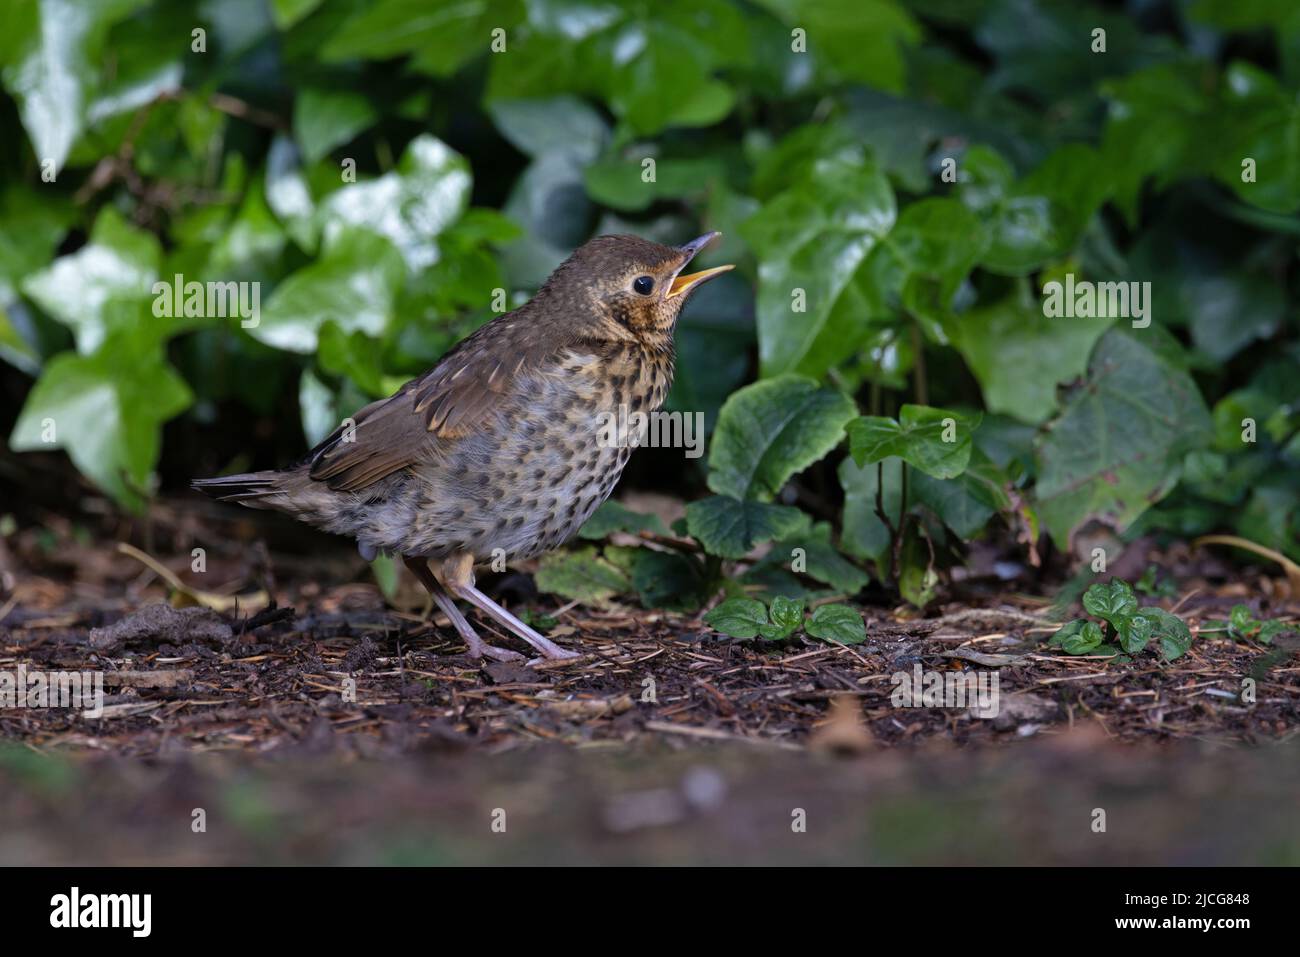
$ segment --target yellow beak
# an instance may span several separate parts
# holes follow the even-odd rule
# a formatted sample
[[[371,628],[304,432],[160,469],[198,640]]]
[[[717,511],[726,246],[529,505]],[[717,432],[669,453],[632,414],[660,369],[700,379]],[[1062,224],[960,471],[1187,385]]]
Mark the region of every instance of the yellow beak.
[[[733,265],[728,264],[704,270],[688,275],[675,277],[672,282],[665,298],[670,299],[689,291],[698,285],[717,275],[733,269]]]

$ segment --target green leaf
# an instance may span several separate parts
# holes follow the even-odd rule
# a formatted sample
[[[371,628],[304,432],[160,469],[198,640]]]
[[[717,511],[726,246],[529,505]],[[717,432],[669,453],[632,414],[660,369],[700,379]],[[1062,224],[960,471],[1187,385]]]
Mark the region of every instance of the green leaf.
[[[709,553],[723,558],[738,559],[748,554],[757,544],[797,533],[808,521],[807,516],[796,508],[748,500],[742,501],[726,495],[714,495],[687,505],[687,523],[690,535],[697,539]]]
[[[711,590],[700,561],[680,553],[658,551],[647,548],[633,548],[628,562],[632,587],[637,593],[643,607],[681,612],[693,612],[707,599]]]
[[[364,227],[387,238],[398,248],[413,274],[437,263],[441,255],[436,237],[463,214],[468,206],[471,184],[471,175],[466,160],[440,140],[423,133],[409,143],[396,169],[374,180],[346,185],[329,196],[322,205],[320,212],[328,237],[340,224]]]
[[[1138,612],[1130,617],[1119,619],[1114,623],[1118,640],[1121,647],[1125,652],[1131,655],[1136,654],[1144,649],[1152,636],[1153,620]]]
[[[902,461],[894,457],[883,462],[861,468],[849,457],[840,464],[838,473],[845,495],[842,537],[842,545],[850,555],[875,563],[877,575],[883,578],[890,574],[891,537],[887,528],[876,515],[876,497],[879,486],[878,473],[883,470],[885,479],[881,494],[883,507],[892,522],[896,522],[900,506]]]
[[[0,195],[0,309],[14,299],[12,284],[47,265],[74,216],[72,205],[57,195],[41,194],[25,185],[11,184]]]
[[[806,632],[811,636],[829,642],[849,645],[860,644],[866,640],[866,632],[864,622],[859,612],[850,606],[843,604],[829,604],[819,606],[814,610],[805,627]]]
[[[184,410],[193,401],[189,388],[167,363],[156,343],[145,349],[118,334],[90,355],[65,352],[50,360],[26,400],[9,441],[13,451],[65,449],[79,470],[119,503],[133,509],[141,508],[159,452],[162,424]]]
[[[779,195],[743,224],[740,230],[759,258],[759,286],[757,306],[761,372],[765,377],[787,372],[802,372],[819,378],[832,366],[853,353],[862,339],[871,317],[858,308],[859,290],[851,287],[859,269],[896,220],[896,202],[885,175],[874,163],[836,160],[818,164],[812,177]]]
[[[0,43],[0,80],[16,102],[38,163],[52,162],[54,171],[61,169],[83,128],[108,28],[143,4],[144,0],[106,0],[88,5],[64,0],[3,0],[0,4],[0,19],[9,38]]]
[[[625,572],[599,555],[593,546],[570,551],[552,552],[541,559],[535,578],[539,590],[589,604],[600,604],[617,595],[631,590],[631,582]]]
[[[1101,160],[1093,149],[1074,143],[1055,152],[1029,176],[1016,183],[1010,163],[985,146],[973,146],[959,164],[962,202],[979,215],[988,232],[987,247],[978,260],[986,269],[1008,275],[1025,275],[1068,252],[1076,244],[1092,216],[1110,192],[1110,180],[1096,174]]]
[[[981,420],[980,414],[968,415],[931,407],[905,404],[901,407],[898,421],[883,417],[859,417],[847,425],[852,458],[861,467],[895,455],[931,476],[941,479],[952,479],[964,472],[970,459],[972,435]]]
[[[1041,303],[1016,293],[998,303],[965,312],[944,325],[946,330],[979,382],[987,409],[1034,425],[1050,417],[1057,404],[1057,385],[1084,375],[1093,346],[1115,320],[1050,318],[1044,315]]]
[[[590,164],[585,171],[584,178],[588,194],[595,201],[620,211],[635,212],[645,210],[656,201],[689,197],[703,197],[720,181],[725,181],[727,170],[725,164],[718,158],[677,159],[664,157],[656,162],[654,180],[643,180],[644,170],[640,157],[626,160],[616,156]]]
[[[708,612],[704,617],[705,623],[716,630],[733,638],[747,639],[757,636],[761,629],[768,627],[767,611],[762,602],[747,598],[732,598],[724,601]]]
[[[902,597],[917,608],[924,609],[934,598],[939,582],[938,574],[934,567],[933,548],[917,524],[913,523],[907,526],[899,556],[898,586]]]
[[[345,332],[332,320],[326,320],[319,330],[317,358],[321,368],[333,374],[346,376],[360,389],[371,397],[378,398],[389,394],[383,372],[381,343],[359,330]]]
[[[395,599],[398,587],[398,573],[396,561],[392,556],[381,554],[375,557],[370,563],[372,573],[381,592],[390,603]]]
[[[867,573],[843,557],[831,542],[831,525],[824,522],[814,526],[805,534],[784,539],[775,545],[765,558],[766,562],[796,571],[831,586],[838,592],[853,596],[871,580]],[[794,554],[799,549],[797,560]]]
[[[1223,100],[1215,115],[1217,126],[1215,172],[1220,181],[1234,190],[1243,201],[1277,213],[1290,214],[1300,208],[1300,110],[1293,91],[1283,88],[1276,78],[1260,68],[1244,63],[1233,63],[1228,68],[1223,85]],[[1247,157],[1255,162],[1253,182],[1243,180],[1243,162]]]
[[[1258,629],[1259,623],[1253,616],[1248,605],[1238,604],[1231,609],[1228,622],[1230,634],[1234,637],[1249,637]]]
[[[1157,187],[1164,187],[1173,180],[1201,168],[1212,146],[1203,136],[1205,114],[1209,106],[1205,93],[1204,64],[1190,62],[1158,65],[1101,85],[1102,94],[1109,100],[1108,117],[1102,140],[1102,168],[1108,170],[1115,184],[1115,202],[1131,224],[1135,223],[1141,187],[1146,179],[1155,174]]]
[[[1192,643],[1192,635],[1186,623],[1179,617],[1163,609],[1152,606],[1140,610],[1135,617],[1149,622],[1150,637],[1160,640],[1161,654],[1167,661],[1171,661],[1186,653]]]
[[[791,598],[777,595],[772,601],[770,611],[771,625],[759,628],[760,633],[764,639],[771,641],[783,641],[803,625],[804,607],[805,603],[802,598]]]
[[[1104,637],[1100,627],[1095,623],[1082,618],[1073,620],[1067,623],[1053,635],[1049,641],[1049,646],[1059,647],[1069,655],[1087,655],[1102,645]]]
[[[546,155],[564,155],[581,164],[591,163],[601,154],[609,138],[608,124],[598,111],[577,97],[563,95],[549,98],[504,98],[492,100],[486,104],[487,111],[501,134],[523,153],[534,158]]]
[[[1082,603],[1086,611],[1095,617],[1102,618],[1117,627],[1126,619],[1132,616],[1139,606],[1131,585],[1122,580],[1114,579],[1108,583],[1095,583],[1088,588],[1083,597]]]
[[[957,200],[931,197],[912,203],[903,209],[895,225],[872,252],[854,282],[874,316],[891,317],[901,310],[919,318],[937,321],[948,315],[956,292],[987,247],[987,233],[977,217]]]
[[[320,6],[323,0],[271,0],[271,9],[273,19],[277,28],[281,30],[288,29],[311,13]]]
[[[314,447],[330,434],[339,424],[339,416],[334,393],[309,370],[303,370],[299,383],[299,408],[303,430],[308,446]]]
[[[377,119],[378,113],[365,97],[349,91],[308,88],[300,92],[295,102],[293,121],[294,135],[308,163],[314,163],[329,154],[333,148],[348,143]]]
[[[652,135],[672,125],[710,125],[719,121],[730,111],[735,98],[728,86],[708,77],[710,58],[706,46],[676,24],[659,20],[633,20],[625,23],[601,42],[608,53],[610,66],[605,91],[612,111],[637,134]]]
[[[0,306],[0,357],[35,378],[41,366],[41,357],[33,347],[15,328],[4,309]]]
[[[21,284],[22,290],[48,314],[73,330],[79,353],[93,353],[104,341],[115,322],[122,316],[113,310],[116,304],[143,301],[150,297],[153,283],[157,280],[161,257],[161,246],[153,235],[130,226],[112,206],[105,206],[96,219],[89,242],[75,253],[57,259],[44,269],[27,277]],[[169,319],[157,319],[155,331],[162,337]],[[138,318],[139,312],[130,312],[129,319],[134,323]]]
[[[812,56],[818,70],[832,77],[860,82],[870,87],[900,93],[905,81],[905,49],[918,43],[922,33],[921,28],[902,6],[890,0],[758,0],[790,26],[806,30],[807,54],[790,53],[787,45],[786,56]]]
[[[372,336],[382,336],[392,319],[396,298],[403,284],[404,270],[400,256],[389,241],[364,229],[350,229],[337,232],[317,261],[290,275],[276,288],[262,308],[260,323],[248,330],[253,337],[277,348],[307,354],[317,350],[319,329],[330,320],[344,333],[359,331]]]
[[[579,536],[585,539],[600,540],[615,532],[624,532],[635,535],[643,531],[664,535],[668,532],[657,515],[638,513],[615,501],[608,500],[600,505],[579,531]]]
[[[493,28],[509,29],[519,20],[520,4],[513,2],[467,2],[430,4],[423,0],[379,0],[362,6],[329,37],[319,54],[325,62],[340,62],[356,58],[387,59],[415,52],[414,65],[423,71],[440,76],[447,76],[476,56],[489,54]]]
[[[710,451],[708,484],[712,491],[737,498],[771,500],[793,475],[819,460],[841,441],[845,425],[857,411],[851,399],[838,391],[818,386],[813,380],[789,375],[758,382],[737,391],[722,406]]]
[[[1174,485],[1185,452],[1210,440],[1210,418],[1193,380],[1162,354],[1154,325],[1139,337],[1115,329],[1105,335],[1094,350],[1085,384],[1068,399],[1062,412],[1036,444],[1039,478],[1036,491],[1042,521],[1058,545],[1065,548],[1074,530],[1087,520],[1105,517],[1114,528],[1122,530]]]

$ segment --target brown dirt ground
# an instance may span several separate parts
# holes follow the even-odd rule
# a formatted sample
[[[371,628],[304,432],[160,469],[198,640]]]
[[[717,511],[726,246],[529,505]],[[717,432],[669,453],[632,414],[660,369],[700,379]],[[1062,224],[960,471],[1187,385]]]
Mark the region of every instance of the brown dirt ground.
[[[256,613],[205,613],[174,627],[164,623],[110,641],[111,626],[169,598],[161,579],[114,548],[57,527],[19,531],[7,560],[25,562],[0,606],[0,669],[104,670],[107,709],[97,720],[59,709],[0,710],[0,861],[148,862],[791,861],[952,862],[1297,862],[1300,842],[1293,816],[1274,809],[1294,805],[1300,713],[1300,670],[1291,645],[1271,649],[1232,640],[1210,624],[1243,599],[1277,617],[1298,612],[1279,582],[1257,575],[1238,582],[1181,581],[1176,604],[1198,634],[1189,654],[1169,665],[1148,654],[1127,665],[1063,656],[1044,646],[1044,599],[1010,593],[940,608],[911,621],[887,607],[865,607],[868,641],[851,649],[801,640],[773,647],[715,636],[695,618],[620,608],[593,610],[531,600],[530,609],[557,618],[550,635],[585,656],[577,662],[528,667],[472,661],[446,624],[391,610],[350,555],[215,557],[207,580],[268,585],[279,606]],[[938,670],[997,667],[1003,712],[995,721],[972,717],[966,709],[894,708],[890,675],[917,666]],[[1122,813],[1124,843],[1102,841],[1087,825],[1096,806]],[[806,840],[787,839],[794,807],[834,822]],[[191,840],[194,807],[209,808],[222,841]],[[192,584],[180,539],[151,550]],[[523,821],[505,841],[487,823],[498,809]],[[1240,701],[1242,678],[1254,676],[1258,700]],[[89,842],[82,831],[108,818],[115,826]],[[980,664],[959,656],[1006,655]]]

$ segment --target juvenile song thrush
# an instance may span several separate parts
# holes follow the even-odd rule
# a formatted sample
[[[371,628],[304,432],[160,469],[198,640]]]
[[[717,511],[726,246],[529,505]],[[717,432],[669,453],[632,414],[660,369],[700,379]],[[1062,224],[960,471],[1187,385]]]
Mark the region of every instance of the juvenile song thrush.
[[[629,236],[601,236],[586,243],[554,271],[530,302],[489,322],[446,354],[433,369],[403,386],[395,395],[362,408],[292,468],[197,480],[194,487],[218,499],[286,513],[329,532],[355,537],[363,557],[382,552],[401,556],[466,643],[471,656],[511,660],[522,655],[484,643],[454,603],[453,597],[468,601],[549,658],[574,657],[476,589],[473,567],[499,557],[509,561],[540,555],[568,540],[613,490],[631,451],[627,442],[611,442],[599,425],[615,415],[657,410],[673,382],[675,322],[693,290],[731,265],[680,275],[692,258],[720,234],[713,232],[676,248]]]

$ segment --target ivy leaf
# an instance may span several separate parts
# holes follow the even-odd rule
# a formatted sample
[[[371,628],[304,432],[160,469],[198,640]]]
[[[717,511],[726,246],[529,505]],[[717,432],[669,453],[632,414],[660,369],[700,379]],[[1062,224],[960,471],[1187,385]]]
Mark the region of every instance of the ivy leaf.
[[[455,222],[467,210],[472,179],[467,161],[436,137],[424,133],[410,141],[396,169],[374,180],[346,185],[325,199],[319,212],[325,226],[327,240],[340,225],[360,226],[384,236],[397,247],[411,272],[417,273],[435,264],[441,257],[436,237]]]
[[[824,522],[814,526],[805,534],[784,539],[776,544],[764,559],[764,563],[793,570],[833,587],[836,591],[851,595],[855,594],[871,580],[867,573],[843,557],[831,542],[831,525]],[[794,554],[797,549],[801,564],[795,564]]]
[[[971,436],[981,420],[980,414],[968,415],[931,407],[905,404],[901,407],[898,421],[885,417],[866,416],[855,419],[847,425],[851,455],[860,468],[895,455],[932,477],[949,480],[964,473],[970,458],[972,445]]]
[[[136,511],[142,507],[151,472],[159,456],[162,424],[187,408],[193,399],[188,386],[166,362],[158,343],[142,343],[117,334],[88,356],[66,351],[50,360],[27,398],[9,441],[14,451],[65,449],[80,471],[121,504]]]
[[[591,163],[600,155],[609,139],[608,122],[584,100],[570,95],[544,98],[500,98],[489,101],[485,107],[501,134],[523,153],[534,159],[544,155],[565,155],[580,164]]]
[[[1177,478],[1185,452],[1210,440],[1210,417],[1191,377],[1161,353],[1155,326],[1142,331],[1143,337],[1112,329],[1100,340],[1090,360],[1087,379],[1037,442],[1039,514],[1057,544],[1066,548],[1073,531],[1087,520],[1105,517],[1119,531],[1167,493]]]
[[[709,553],[723,558],[738,559],[744,557],[759,543],[795,534],[809,522],[807,516],[796,508],[749,500],[741,500],[725,495],[716,495],[688,504],[686,517],[689,533],[701,543]]]
[[[986,231],[976,216],[957,200],[931,197],[912,203],[903,209],[895,225],[871,254],[855,280],[874,315],[891,319],[900,309],[920,318],[938,320],[949,313],[956,292],[988,245]]]
[[[818,605],[805,625],[806,632],[811,636],[828,642],[849,645],[860,644],[866,640],[866,632],[864,622],[859,612],[850,606],[843,604]]]
[[[638,513],[613,500],[608,500],[600,505],[579,531],[579,536],[585,539],[600,540],[617,531],[636,535],[643,531],[659,534],[667,534],[667,530],[657,515]]]
[[[638,212],[646,209],[656,201],[706,195],[717,181],[725,181],[727,168],[720,158],[661,159],[656,162],[655,178],[647,183],[643,178],[644,172],[641,159],[625,160],[616,156],[592,164],[585,169],[585,181],[587,192],[593,200],[614,209],[626,212]]]
[[[631,589],[631,581],[622,569],[598,555],[594,546],[570,551],[552,552],[541,559],[535,578],[537,587],[542,591],[590,604],[600,604]]]
[[[967,311],[945,323],[944,328],[978,380],[988,411],[1007,415],[1034,425],[1050,417],[1057,406],[1057,386],[1084,375],[1095,343],[1113,323],[1114,319],[1066,319],[1045,317],[1041,304],[1025,295],[1014,294],[1000,302]]]
[[[322,369],[334,374],[347,376],[360,389],[373,399],[388,394],[382,368],[382,347],[380,342],[360,330],[344,331],[332,320],[326,320],[319,330],[317,359]]]
[[[850,457],[841,462],[837,475],[845,494],[845,502],[841,543],[851,556],[874,563],[877,575],[883,577],[889,575],[890,565],[891,538],[889,531],[876,514],[876,496],[879,487],[885,513],[894,521],[900,509],[902,460],[895,458],[886,459],[883,463],[860,468]],[[882,470],[885,478],[883,489],[879,486],[878,477]]]
[[[710,590],[700,561],[681,553],[659,551],[646,548],[633,548],[628,562],[632,587],[637,593],[643,608],[684,612],[695,611],[707,598]]]
[[[307,162],[314,163],[329,154],[335,147],[348,143],[378,118],[378,113],[364,96],[349,91],[308,88],[300,92],[294,106],[293,124],[294,134]]]
[[[818,70],[832,77],[860,82],[870,87],[897,93],[903,89],[906,74],[904,54],[907,47],[915,45],[922,36],[921,27],[903,7],[891,0],[758,0],[761,4],[783,19],[788,25],[806,30],[808,36],[809,54],[815,58]]]
[[[365,229],[347,229],[334,234],[318,260],[288,276],[275,290],[263,306],[259,323],[247,330],[255,339],[280,349],[309,354],[318,348],[320,327],[331,320],[343,334],[358,331],[376,337],[384,334],[392,317],[397,296],[404,282],[404,269],[400,256],[389,241]]]
[[[324,44],[320,54],[325,62],[339,62],[355,59],[387,59],[415,52],[414,65],[424,71],[440,76],[448,75],[475,56],[488,53],[493,27],[511,28],[520,17],[520,5],[516,2],[430,4],[422,0],[379,0],[359,7],[357,12],[341,23]]]
[[[787,375],[755,383],[737,391],[722,406],[710,450],[708,485],[712,491],[737,498],[771,500],[790,478],[823,457],[841,441],[845,425],[857,411],[851,399],[836,390],[819,386],[812,379]]]
[[[897,213],[894,195],[884,174],[874,163],[835,160],[816,165],[812,177],[777,196],[743,224],[740,230],[759,258],[759,285],[757,307],[761,373],[765,377],[787,372],[800,372],[817,377],[854,352],[867,329],[870,317],[856,306],[857,288],[850,289],[859,268],[894,225]]]
[[[17,104],[38,162],[52,161],[55,172],[61,169],[83,128],[108,28],[143,4],[145,0],[106,0],[92,4],[81,4],[60,0],[5,0],[0,3],[0,19],[9,35],[0,45],[0,79]]]
[[[1296,135],[1300,127],[1300,110],[1291,94],[1272,75],[1250,64],[1238,62],[1228,65],[1223,86],[1223,102],[1214,117],[1218,126],[1216,176],[1246,202],[1277,213],[1290,214],[1300,208],[1300,143]],[[1242,161],[1246,156],[1255,161],[1256,176],[1252,182],[1244,182]]]
[[[96,219],[88,243],[75,253],[57,259],[45,268],[27,277],[21,284],[22,290],[48,314],[73,330],[79,353],[89,354],[97,350],[111,330],[128,312],[132,325],[139,317],[138,311],[114,312],[115,305],[148,299],[160,268],[161,247],[156,237],[129,225],[112,206],[105,206]],[[157,319],[156,324],[160,331],[169,320]]]
[[[768,627],[767,610],[761,601],[747,598],[732,598],[724,601],[708,612],[704,617],[705,623],[716,630],[733,638],[747,639],[757,636],[761,629]]]
[[[1049,646],[1060,647],[1066,653],[1072,655],[1085,655],[1102,645],[1104,638],[1102,631],[1096,623],[1080,618],[1067,623],[1053,635],[1049,641]]]
[[[1190,61],[1153,66],[1102,84],[1101,91],[1108,101],[1108,116],[1102,140],[1102,168],[1108,170],[1115,186],[1115,202],[1131,225],[1135,223],[1141,186],[1149,176],[1157,175],[1157,185],[1163,187],[1177,177],[1203,165],[1203,152],[1210,146],[1205,139],[1205,114],[1209,106],[1202,81],[1203,64]]]

